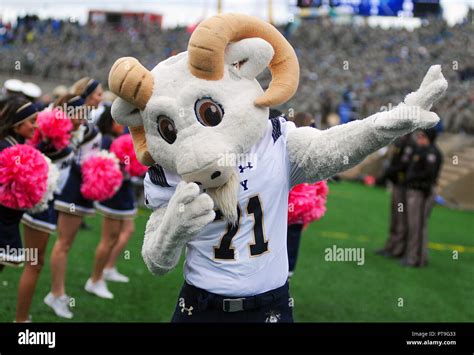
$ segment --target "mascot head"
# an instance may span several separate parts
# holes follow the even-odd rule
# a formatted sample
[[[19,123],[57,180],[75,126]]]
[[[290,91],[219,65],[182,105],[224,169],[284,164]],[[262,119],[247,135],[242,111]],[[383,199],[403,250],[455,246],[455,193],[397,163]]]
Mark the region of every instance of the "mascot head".
[[[225,216],[232,220],[236,219],[236,209],[239,181],[235,165],[226,163],[233,160],[225,158],[245,154],[262,136],[266,128],[269,106],[282,104],[291,98],[297,89],[299,78],[298,60],[292,47],[275,27],[255,17],[237,14],[227,14],[213,17],[201,22],[190,38],[188,50],[159,63],[153,70],[149,71],[134,58],[126,57],[118,59],[111,69],[109,76],[109,88],[119,97],[113,102],[112,115],[116,121],[130,127],[138,159],[147,166],[156,163],[167,169],[180,175],[184,181],[197,183],[211,195]],[[267,90],[263,90],[255,78],[267,67],[271,70],[272,80]]]

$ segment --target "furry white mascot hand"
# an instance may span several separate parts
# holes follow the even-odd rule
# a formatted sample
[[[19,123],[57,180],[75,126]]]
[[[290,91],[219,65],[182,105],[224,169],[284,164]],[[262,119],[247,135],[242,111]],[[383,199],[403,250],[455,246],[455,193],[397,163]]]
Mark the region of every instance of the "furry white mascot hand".
[[[109,74],[109,88],[119,96],[112,105],[112,116],[120,123],[130,127],[138,157],[142,163],[152,166],[145,181],[145,193],[153,212],[147,224],[142,252],[144,260],[153,273],[162,274],[175,268],[182,250],[186,246],[185,278],[187,283],[216,294],[238,296],[254,295],[281,287],[286,281],[288,273],[286,243],[288,194],[291,186],[304,182],[313,182],[330,177],[359,163],[368,155],[397,138],[416,129],[433,127],[440,118],[429,109],[448,87],[439,65],[430,68],[418,91],[408,95],[403,102],[390,111],[376,113],[368,118],[322,131],[309,127],[299,128],[281,118],[269,119],[269,107],[281,104],[290,99],[297,89],[299,78],[299,64],[293,48],[272,25],[253,17],[234,14],[214,16],[202,22],[192,34],[187,51],[163,61],[150,71],[143,67],[136,59],[128,57],[117,60]],[[273,79],[265,93],[255,78],[267,67],[271,70]]]
[[[435,126],[439,121],[437,114],[429,111],[434,103],[442,96],[447,88],[447,82],[443,76],[439,65],[434,65],[428,71],[418,91],[408,94],[404,101],[391,110],[377,113],[367,118],[321,131],[308,127],[299,128],[291,132],[288,139],[288,148],[296,179],[293,183],[308,182],[320,180],[330,177],[337,173],[350,168],[361,162],[368,155],[391,142],[396,138],[418,129],[425,129]]]
[[[152,272],[156,274],[163,274],[174,268],[179,260],[180,251],[191,238],[199,232],[215,218],[214,205],[213,201],[210,196],[205,193],[200,193],[199,187],[194,183],[187,183],[183,181],[178,184],[176,191],[172,197],[166,209],[159,209],[153,212],[148,222],[145,234],[145,243],[143,247],[143,256],[147,265]]]

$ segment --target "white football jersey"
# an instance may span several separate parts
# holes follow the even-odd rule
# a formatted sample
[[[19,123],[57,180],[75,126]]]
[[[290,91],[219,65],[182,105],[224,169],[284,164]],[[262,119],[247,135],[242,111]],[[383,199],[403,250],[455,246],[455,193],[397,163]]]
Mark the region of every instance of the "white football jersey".
[[[266,132],[262,138],[238,164],[237,171],[240,177],[239,203],[238,208],[240,217],[238,225],[231,227],[219,216],[200,233],[187,243],[184,273],[185,280],[190,284],[213,293],[229,296],[251,296],[277,288],[285,284],[288,274],[287,241],[287,228],[288,196],[290,188],[290,166],[287,151],[287,135],[290,130],[295,128],[294,124],[280,117],[269,120]],[[180,180],[180,176],[164,171],[162,167],[155,166],[150,169],[145,178],[145,201],[148,207],[154,209],[166,206]]]

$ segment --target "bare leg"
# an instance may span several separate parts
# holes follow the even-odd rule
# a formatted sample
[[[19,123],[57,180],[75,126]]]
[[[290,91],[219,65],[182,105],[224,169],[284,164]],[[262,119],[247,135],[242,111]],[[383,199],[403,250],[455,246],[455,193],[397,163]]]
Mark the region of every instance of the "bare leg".
[[[58,228],[58,237],[54,245],[51,256],[52,286],[52,293],[56,298],[65,294],[65,278],[67,263],[67,255],[78,231],[82,221],[83,217],[65,213],[63,212],[59,212],[58,217],[57,230]]]
[[[110,256],[105,267],[107,269],[115,267],[117,259],[122,253],[129,241],[133,234],[135,226],[133,219],[127,219],[122,221],[122,226],[119,237],[117,242],[114,246],[110,254]]]
[[[103,220],[102,229],[102,236],[98,246],[97,246],[96,250],[94,267],[92,275],[92,282],[96,282],[102,279],[103,270],[108,260],[113,247],[117,242],[120,233],[122,221],[121,220],[113,219],[104,216]]]
[[[28,320],[29,316],[29,311],[34,294],[37,282],[44,263],[44,259],[49,238],[50,233],[43,232],[32,228],[24,224],[24,232],[25,248],[33,248],[38,250],[38,256],[37,260],[27,260],[19,283],[16,316],[16,322],[24,322]]]

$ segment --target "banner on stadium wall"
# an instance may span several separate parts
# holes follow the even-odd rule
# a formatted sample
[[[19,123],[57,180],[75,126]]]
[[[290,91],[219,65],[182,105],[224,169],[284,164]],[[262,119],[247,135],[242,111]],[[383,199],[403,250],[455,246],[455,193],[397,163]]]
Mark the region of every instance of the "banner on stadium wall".
[[[88,22],[93,24],[96,23],[110,23],[118,25],[123,25],[133,23],[140,23],[156,25],[159,28],[161,28],[163,19],[163,15],[147,12],[119,11],[97,10],[93,9],[89,10],[88,17]]]
[[[440,7],[439,0],[298,0],[297,5],[301,8],[316,8],[324,6],[328,6],[333,8],[340,9],[344,8],[346,13],[352,13],[353,15],[368,16],[400,16],[409,17],[426,15],[426,13],[436,14],[440,12]]]

